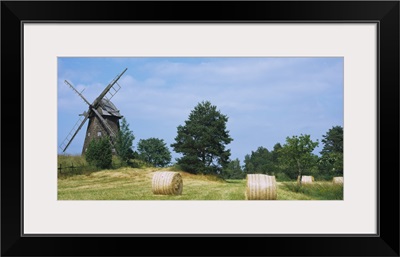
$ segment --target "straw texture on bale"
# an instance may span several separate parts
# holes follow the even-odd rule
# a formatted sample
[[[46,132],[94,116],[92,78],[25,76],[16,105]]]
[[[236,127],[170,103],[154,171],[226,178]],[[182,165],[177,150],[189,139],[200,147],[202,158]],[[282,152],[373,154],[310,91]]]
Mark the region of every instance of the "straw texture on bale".
[[[170,195],[180,195],[182,194],[183,186],[183,181],[181,176],[180,173],[176,172],[163,171],[159,171],[154,174],[152,180],[152,190],[153,194]]]
[[[301,181],[302,184],[312,184],[314,181],[314,177],[312,176],[302,176]],[[299,182],[299,178],[298,176],[298,180]]]
[[[246,198],[248,200],[276,200],[277,198],[277,189],[275,176],[271,176],[262,174],[249,174],[247,175]]]
[[[333,184],[343,184],[344,182],[344,181],[343,177],[334,177],[333,180]]]

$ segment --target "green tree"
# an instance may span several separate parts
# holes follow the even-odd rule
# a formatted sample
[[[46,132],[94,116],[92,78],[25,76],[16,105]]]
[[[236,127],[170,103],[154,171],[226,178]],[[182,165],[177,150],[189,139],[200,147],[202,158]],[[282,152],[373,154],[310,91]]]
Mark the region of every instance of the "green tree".
[[[289,177],[290,171],[290,170],[285,169],[285,164],[281,162],[281,158],[282,152],[281,153],[282,146],[280,143],[276,143],[274,146],[272,151],[270,152],[271,156],[272,166],[271,164],[271,169],[274,175],[276,175],[278,179],[283,180],[290,180],[290,175]]]
[[[322,144],[323,142],[324,146],[320,153],[323,155],[327,153],[335,152],[339,152],[343,153],[343,127],[339,126],[335,126],[328,130],[328,131],[324,136],[323,134]]]
[[[318,140],[315,142],[311,140],[310,135],[304,135],[302,134],[299,136],[286,137],[286,143],[282,147],[280,151],[281,155],[280,160],[287,165],[289,169],[296,170],[301,184],[301,178],[303,174],[310,174],[314,170],[317,165],[318,157],[312,153],[313,151],[319,144]]]
[[[139,140],[137,150],[138,148],[139,158],[142,160],[155,166],[156,167],[164,167],[170,163],[171,161],[171,153],[162,139],[154,138],[144,139]]]
[[[100,137],[93,140],[89,143],[87,150],[85,154],[86,161],[91,165],[102,169],[110,168],[112,163],[112,147],[108,137],[104,136],[105,137]]]
[[[279,163],[279,158],[281,154],[280,149],[281,151],[282,147],[280,143],[276,143],[273,148],[273,151],[271,151],[271,156],[272,162],[276,165],[280,164]]]
[[[320,171],[330,178],[334,176],[343,175],[343,153],[337,152],[331,152],[323,155],[319,158],[319,167]]]
[[[271,175],[272,173],[273,165],[272,160],[272,156],[268,149],[263,147],[258,147],[258,148],[255,152],[253,151],[252,150],[251,155],[246,155],[245,158],[244,163],[245,163],[244,167],[244,171],[248,174],[252,174],[256,173],[267,174]]]
[[[245,178],[246,174],[245,171],[244,173],[240,164],[240,160],[237,158],[234,160],[230,161],[226,168],[224,169],[223,173],[223,177],[226,179],[241,179]]]
[[[330,129],[327,132],[323,137],[322,142],[324,146],[320,153],[321,154],[320,163],[320,169],[330,174],[335,175],[343,175],[343,127],[339,126],[335,126]]]
[[[208,101],[203,101],[196,106],[191,112],[184,126],[180,125],[177,128],[177,135],[175,139],[175,143],[170,146],[174,148],[174,151],[183,155],[181,158],[177,158],[177,164],[181,166],[183,170],[192,173],[211,173],[221,175],[222,169],[229,163],[230,149],[226,150],[225,146],[230,143],[233,139],[229,136],[229,132],[226,128],[228,117],[217,110],[217,107],[213,105]]]
[[[118,157],[123,161],[129,164],[129,160],[134,157],[133,156],[133,141],[135,138],[132,131],[129,129],[129,125],[126,120],[125,118],[122,118],[120,129],[117,135],[115,147],[116,152]]]

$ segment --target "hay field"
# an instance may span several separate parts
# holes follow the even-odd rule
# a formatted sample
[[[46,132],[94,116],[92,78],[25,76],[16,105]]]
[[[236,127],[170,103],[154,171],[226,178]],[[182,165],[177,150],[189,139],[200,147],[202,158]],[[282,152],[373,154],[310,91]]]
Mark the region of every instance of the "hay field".
[[[178,172],[182,175],[183,183],[183,190],[181,195],[154,195],[152,192],[152,179],[154,172],[169,169],[144,168],[146,169],[124,168],[114,170],[106,170],[95,172],[85,175],[77,175],[58,179],[58,200],[245,200],[246,180],[230,180],[224,181],[214,176],[204,175],[195,175],[184,172]],[[313,185],[305,185],[299,188],[295,182],[281,182],[277,181],[277,200],[339,200],[343,199],[343,185],[333,185],[332,182],[314,182]]]

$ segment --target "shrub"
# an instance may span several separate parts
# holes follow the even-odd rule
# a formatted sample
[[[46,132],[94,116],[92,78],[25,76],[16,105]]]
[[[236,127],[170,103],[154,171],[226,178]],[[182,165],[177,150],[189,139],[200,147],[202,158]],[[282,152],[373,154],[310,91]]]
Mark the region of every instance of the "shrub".
[[[274,175],[276,176],[276,180],[279,181],[291,181],[291,178],[289,176],[282,172],[278,172]]]
[[[141,139],[138,144],[137,148],[139,153],[139,158],[144,161],[155,166],[156,167],[164,167],[168,165],[171,161],[171,154],[168,148],[164,142],[163,139],[154,138],[150,138],[148,139]]]
[[[112,163],[112,148],[108,137],[100,137],[100,138],[92,140],[89,144],[87,150],[85,154],[86,161],[91,165],[102,169],[110,168]]]
[[[79,155],[60,154],[62,155],[58,155],[57,162],[57,166],[58,174],[59,178],[64,177],[66,177],[74,175],[82,174],[86,172],[90,172],[91,170],[85,158],[80,155]]]
[[[182,167],[178,164],[174,163],[176,164],[171,165],[168,170],[173,171],[182,171]]]

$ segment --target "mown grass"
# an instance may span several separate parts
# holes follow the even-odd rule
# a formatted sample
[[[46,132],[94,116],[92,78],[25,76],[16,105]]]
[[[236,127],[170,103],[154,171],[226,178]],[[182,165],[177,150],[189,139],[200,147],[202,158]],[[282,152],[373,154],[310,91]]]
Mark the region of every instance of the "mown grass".
[[[58,178],[58,199],[61,200],[245,200],[246,180],[227,180],[225,181],[214,176],[206,175],[195,175],[184,172],[180,172],[183,179],[183,191],[182,195],[175,196],[159,195],[153,195],[151,188],[151,181],[154,172],[161,170],[168,170],[168,168],[159,169],[153,168],[131,168],[126,167],[117,169],[98,171],[85,174]],[[278,182],[278,200],[334,200],[343,199],[343,186],[335,186],[330,182],[315,182],[313,186],[304,185],[298,189],[295,182]]]

